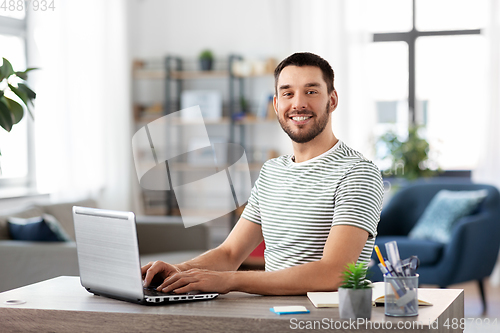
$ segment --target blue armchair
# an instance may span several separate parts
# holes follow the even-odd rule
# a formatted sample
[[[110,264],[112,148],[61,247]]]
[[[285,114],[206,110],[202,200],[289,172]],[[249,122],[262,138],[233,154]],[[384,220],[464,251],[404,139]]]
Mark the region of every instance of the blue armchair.
[[[483,279],[491,274],[499,254],[500,242],[500,193],[493,185],[475,184],[467,181],[452,179],[435,178],[414,183],[396,193],[390,202],[382,211],[376,242],[385,258],[386,256],[384,243],[397,240],[401,258],[406,258],[412,255],[417,255],[420,260],[420,266],[417,270],[420,284],[436,284],[443,288],[449,285],[474,280],[478,281],[483,303],[483,310],[486,311],[486,303],[483,284]],[[468,191],[484,189],[488,189],[488,195],[471,215],[462,218],[453,226],[451,242],[444,244],[436,241],[411,239],[406,237],[420,217],[435,194],[443,189],[454,191]],[[380,271],[376,265],[370,268],[372,281],[378,281],[384,280]],[[378,263],[375,253],[371,257]]]

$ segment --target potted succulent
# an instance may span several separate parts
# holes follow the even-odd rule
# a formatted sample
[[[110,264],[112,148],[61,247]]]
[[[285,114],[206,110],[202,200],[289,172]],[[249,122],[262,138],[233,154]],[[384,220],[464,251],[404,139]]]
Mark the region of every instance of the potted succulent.
[[[372,285],[371,281],[366,279],[367,268],[367,264],[359,263],[357,264],[351,263],[346,266],[346,270],[342,273],[343,279],[343,283],[339,289],[339,311],[341,319],[355,319],[359,318],[370,319],[371,317],[372,303]]]
[[[0,126],[8,132],[10,132],[13,126],[21,121],[24,116],[24,105],[32,118],[33,120],[33,116],[31,112],[30,105],[33,106],[33,101],[36,97],[35,92],[30,89],[25,83],[27,79],[27,73],[37,68],[29,68],[24,71],[14,71],[12,65],[7,59],[3,58],[2,66],[0,66]]]
[[[199,56],[200,66],[202,70],[207,71],[212,69],[214,57],[212,52],[210,50],[206,49],[207,50],[202,51]]]

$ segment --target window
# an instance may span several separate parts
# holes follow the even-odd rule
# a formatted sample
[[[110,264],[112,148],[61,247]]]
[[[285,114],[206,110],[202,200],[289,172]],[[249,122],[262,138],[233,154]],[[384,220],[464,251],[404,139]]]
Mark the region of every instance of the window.
[[[486,0],[470,1],[444,0],[438,2],[430,0],[380,0],[369,2],[372,21],[366,23],[369,31],[373,33],[373,43],[368,50],[372,63],[370,76],[378,82],[372,82],[373,90],[372,97],[377,105],[378,121],[375,132],[376,136],[389,129],[402,133],[409,124],[425,125],[426,130],[425,135],[434,153],[433,158],[443,170],[471,170],[477,167],[479,158],[474,139],[482,136],[482,127],[486,119],[487,83],[487,42],[480,29],[484,28],[488,12]],[[394,23],[388,23],[389,17],[399,17]],[[401,113],[406,108],[407,116]]]
[[[0,185],[3,189],[8,186],[28,186],[30,183],[30,164],[28,132],[30,118],[25,116],[21,122],[15,125],[9,133],[2,128],[0,128],[0,164],[2,171],[0,178]],[[15,70],[24,70],[26,67],[26,33],[25,14],[24,10],[10,10],[8,8],[0,8],[0,57],[4,57],[10,61]]]
[[[419,39],[416,46],[416,62],[418,67],[416,85],[416,100],[427,101],[428,107],[426,121],[422,121],[426,127],[428,143],[434,147],[435,157],[440,167],[444,170],[472,170],[476,168],[479,162],[481,149],[477,149],[478,141],[482,136],[487,115],[488,102],[487,71],[486,67],[487,41],[483,35],[460,35],[456,36],[424,37]]]

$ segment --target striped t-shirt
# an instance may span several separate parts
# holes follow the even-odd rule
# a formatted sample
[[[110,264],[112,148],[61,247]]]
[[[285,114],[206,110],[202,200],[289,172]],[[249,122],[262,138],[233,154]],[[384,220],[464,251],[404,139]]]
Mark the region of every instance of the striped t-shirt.
[[[324,247],[332,225],[352,225],[367,231],[370,235],[357,262],[369,262],[374,244],[382,205],[383,189],[381,174],[377,167],[358,152],[350,148],[339,140],[335,146],[328,151],[316,157],[301,163],[292,162],[292,155],[286,155],[267,161],[262,168],[241,217],[261,225],[266,248],[264,253],[266,271],[273,271],[322,259]]]

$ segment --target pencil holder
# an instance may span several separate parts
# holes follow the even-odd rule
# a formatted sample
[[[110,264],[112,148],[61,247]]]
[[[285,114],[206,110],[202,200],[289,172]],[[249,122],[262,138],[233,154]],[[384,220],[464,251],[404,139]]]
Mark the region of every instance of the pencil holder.
[[[416,276],[398,277],[384,276],[385,287],[385,314],[388,316],[418,316],[418,273]]]

